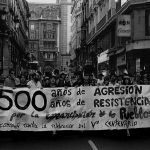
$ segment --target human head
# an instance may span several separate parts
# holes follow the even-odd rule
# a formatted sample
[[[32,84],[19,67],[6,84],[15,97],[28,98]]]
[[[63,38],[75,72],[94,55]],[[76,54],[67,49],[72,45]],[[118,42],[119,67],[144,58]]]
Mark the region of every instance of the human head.
[[[56,69],[55,68],[54,73],[57,77],[59,75],[59,71],[60,70]]]
[[[130,85],[131,83],[130,76],[128,75],[124,75],[123,80],[123,85]]]
[[[39,80],[41,80],[42,76],[42,73],[39,71],[37,71],[37,72],[39,76]]]
[[[98,74],[98,79],[101,79],[105,76],[101,73]]]
[[[65,73],[61,73],[60,75],[60,79],[65,79],[66,74]]]
[[[66,75],[65,80],[67,82],[69,82],[69,77],[70,76]]]
[[[49,84],[49,77],[44,77],[44,84],[47,85]]]
[[[150,84],[149,83],[148,78],[144,78],[143,80],[143,84],[146,85]]]
[[[25,75],[23,74],[21,74],[20,77],[20,83],[26,83],[27,79]]]
[[[117,78],[117,82],[120,86],[122,83],[122,78],[123,77],[119,76]]]
[[[143,83],[144,85],[148,85],[149,83],[149,79],[148,74],[144,74],[143,77]]]
[[[55,84],[56,82],[56,78],[53,74],[51,77],[50,75],[50,82],[51,84]]]
[[[112,73],[111,75],[110,73],[110,80],[111,82],[115,82],[116,80],[116,74]]]
[[[15,76],[15,70],[14,69],[10,69],[9,72],[10,78],[14,78]]]
[[[137,73],[136,74],[135,79],[137,84],[141,84],[140,83],[141,76],[139,72]]]
[[[33,73],[32,76],[32,80],[35,80],[33,81],[38,82],[40,78],[38,73]]]

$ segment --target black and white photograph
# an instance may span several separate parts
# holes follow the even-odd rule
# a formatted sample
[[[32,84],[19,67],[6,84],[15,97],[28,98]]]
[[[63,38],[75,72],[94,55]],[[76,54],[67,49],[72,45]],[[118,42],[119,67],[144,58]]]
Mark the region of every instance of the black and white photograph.
[[[150,0],[0,0],[0,136],[0,150],[150,150]]]

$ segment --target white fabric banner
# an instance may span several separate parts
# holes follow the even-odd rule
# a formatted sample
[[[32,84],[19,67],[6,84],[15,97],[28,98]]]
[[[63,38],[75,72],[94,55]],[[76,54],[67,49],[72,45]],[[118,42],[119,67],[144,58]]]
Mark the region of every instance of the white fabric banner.
[[[139,128],[150,127],[150,86],[143,86],[119,86],[113,87],[109,86],[91,87],[75,87],[64,89],[66,88],[56,88],[32,89],[25,88],[11,89],[7,88],[1,89],[3,91],[0,97],[0,130],[5,131],[13,130],[32,131],[72,130],[103,130],[118,129],[135,128]]]

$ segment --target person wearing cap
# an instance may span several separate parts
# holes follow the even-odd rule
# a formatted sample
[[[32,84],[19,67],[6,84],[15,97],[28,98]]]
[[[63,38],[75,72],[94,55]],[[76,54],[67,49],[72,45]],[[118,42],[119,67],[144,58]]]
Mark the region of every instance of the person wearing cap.
[[[127,74],[123,76],[123,83],[121,84],[126,85],[131,85],[131,83],[130,76]]]
[[[112,73],[111,75],[110,73],[110,79],[109,86],[118,86],[119,84],[115,81],[117,81],[116,74]]]
[[[101,73],[98,74],[97,85],[99,86],[103,86],[104,79],[104,75]]]

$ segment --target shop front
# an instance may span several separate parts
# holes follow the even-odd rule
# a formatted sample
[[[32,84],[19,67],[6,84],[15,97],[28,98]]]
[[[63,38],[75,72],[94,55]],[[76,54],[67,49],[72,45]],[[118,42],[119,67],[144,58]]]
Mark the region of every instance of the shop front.
[[[138,41],[133,42],[135,43],[130,43],[130,44],[126,46],[126,59],[128,72],[132,75],[134,75],[138,72],[142,73],[141,74],[141,75],[147,73],[145,74],[150,74],[150,57],[149,59],[150,53],[150,40],[140,40]]]
[[[104,50],[106,51],[102,52],[98,58],[98,72],[104,72],[102,73],[107,75],[108,73],[108,60],[109,62],[108,51],[110,50]]]
[[[134,49],[136,50],[128,51],[126,55],[127,55],[127,67],[128,71],[131,75],[135,75],[138,71],[139,72],[142,74],[150,74],[150,57],[149,59],[150,53],[150,49]]]

